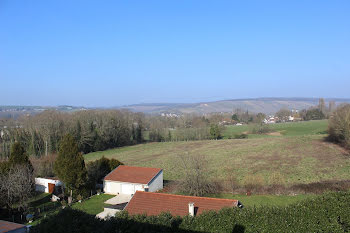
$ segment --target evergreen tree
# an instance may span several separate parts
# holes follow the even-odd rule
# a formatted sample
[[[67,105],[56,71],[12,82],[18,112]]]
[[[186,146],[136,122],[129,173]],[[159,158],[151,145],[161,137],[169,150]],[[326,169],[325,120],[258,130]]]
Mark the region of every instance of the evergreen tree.
[[[136,130],[136,139],[137,143],[142,143],[143,141],[142,131],[142,127],[141,123],[139,123]]]
[[[135,128],[133,123],[132,126],[132,132],[131,132],[133,144],[134,143],[136,142],[136,136],[137,138]]]
[[[221,134],[221,130],[219,126],[216,124],[212,124],[210,127],[210,135],[212,139],[220,139],[222,138]]]
[[[28,164],[29,166],[30,162],[29,159],[23,147],[19,142],[16,142],[12,145],[9,159],[9,163],[11,166],[16,165],[24,165]]]
[[[68,189],[73,191],[73,193],[78,194],[82,194],[86,191],[86,187],[88,178],[83,156],[79,152],[77,144],[72,136],[68,134],[61,139],[60,146],[58,156],[54,166],[54,170],[56,174],[64,183]]]
[[[171,131],[169,129],[168,134],[168,141],[171,141],[172,139]]]

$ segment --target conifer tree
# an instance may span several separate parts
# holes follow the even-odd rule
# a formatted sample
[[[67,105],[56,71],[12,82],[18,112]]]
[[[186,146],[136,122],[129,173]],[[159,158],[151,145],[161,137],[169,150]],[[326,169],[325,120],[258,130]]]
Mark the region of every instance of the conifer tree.
[[[11,166],[16,165],[24,165],[28,164],[29,166],[30,162],[29,159],[23,147],[19,142],[16,142],[12,145],[9,159],[9,163]]]
[[[77,144],[72,136],[69,134],[62,138],[60,145],[58,156],[54,166],[54,170],[56,174],[59,178],[66,186],[68,190],[72,190],[74,194],[84,194],[86,187],[88,178],[87,176],[87,172],[82,154],[78,150]]]

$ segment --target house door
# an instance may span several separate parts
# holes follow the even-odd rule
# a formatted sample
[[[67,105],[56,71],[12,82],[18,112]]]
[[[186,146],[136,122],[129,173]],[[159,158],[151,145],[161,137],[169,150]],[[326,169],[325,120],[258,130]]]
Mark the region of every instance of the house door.
[[[48,192],[52,194],[54,192],[55,188],[55,184],[52,183],[48,183]]]
[[[124,194],[133,194],[135,193],[134,186],[133,184],[122,184],[121,187],[121,192]]]

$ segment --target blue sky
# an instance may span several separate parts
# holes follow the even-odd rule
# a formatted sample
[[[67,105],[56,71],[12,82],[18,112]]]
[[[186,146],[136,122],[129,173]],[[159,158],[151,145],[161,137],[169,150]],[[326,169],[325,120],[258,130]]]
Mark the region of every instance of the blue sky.
[[[269,97],[333,97],[350,98],[350,1],[259,1],[206,1],[202,0],[146,1],[48,1],[0,0],[0,105],[55,105],[114,106],[138,103],[171,102],[193,102],[240,98]]]

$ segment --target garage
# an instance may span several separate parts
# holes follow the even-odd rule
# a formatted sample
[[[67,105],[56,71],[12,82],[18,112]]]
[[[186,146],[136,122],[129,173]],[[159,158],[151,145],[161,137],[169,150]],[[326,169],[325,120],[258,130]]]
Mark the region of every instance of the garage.
[[[103,188],[105,193],[114,195],[123,194],[131,195],[138,191],[147,191],[154,192],[159,190],[163,188],[163,173],[162,169],[158,168],[140,167],[133,167],[124,165],[120,165],[106,176],[104,180]]]
[[[125,183],[127,184],[121,184],[121,193],[126,194],[133,194],[135,193],[135,189],[133,184],[129,184]]]

